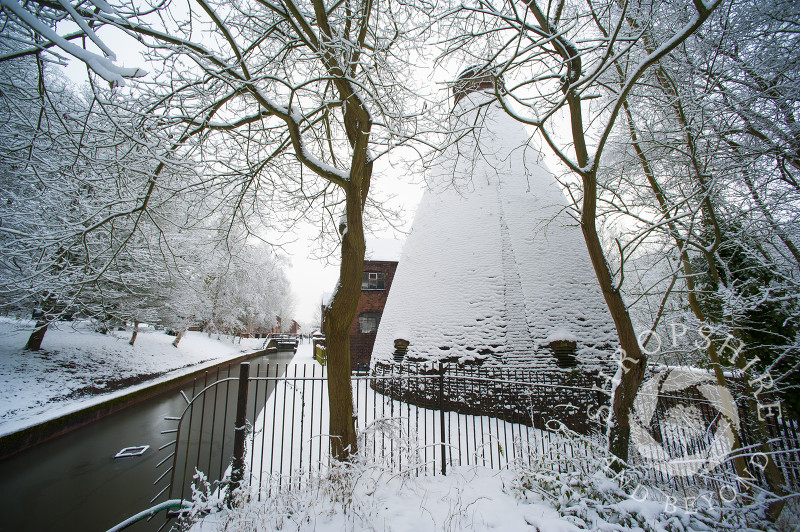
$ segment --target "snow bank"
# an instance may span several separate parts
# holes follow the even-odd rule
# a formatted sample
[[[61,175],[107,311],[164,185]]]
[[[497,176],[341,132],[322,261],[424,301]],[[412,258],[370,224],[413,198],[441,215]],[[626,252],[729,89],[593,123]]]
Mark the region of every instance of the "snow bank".
[[[88,323],[57,323],[49,327],[40,351],[25,351],[24,347],[34,326],[33,322],[0,318],[0,425],[0,437],[152,384],[176,377],[261,348],[264,340],[246,339],[234,344],[229,337],[218,339],[199,332],[187,331],[177,349],[171,345],[174,338],[161,331],[145,328],[140,330],[135,346],[129,346],[130,331],[113,331],[106,334],[95,333]],[[123,389],[113,391],[121,380],[130,383]]]

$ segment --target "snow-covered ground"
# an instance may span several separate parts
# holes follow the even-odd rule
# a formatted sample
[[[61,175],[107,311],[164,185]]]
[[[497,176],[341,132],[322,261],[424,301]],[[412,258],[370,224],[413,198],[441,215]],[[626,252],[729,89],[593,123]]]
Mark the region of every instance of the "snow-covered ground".
[[[210,516],[193,528],[191,532],[291,530],[326,532],[368,530],[406,532],[428,532],[474,530],[485,531],[496,530],[503,531],[540,530],[550,532],[582,530],[560,516],[556,510],[548,505],[519,499],[512,494],[513,475],[507,470],[501,471],[482,468],[458,468],[446,476],[414,478],[393,476],[386,471],[365,472],[338,485],[330,484],[331,489],[341,488],[344,495],[347,490],[352,497],[348,502],[335,500],[336,494],[310,491],[256,505],[247,505],[234,513]]]
[[[265,340],[247,339],[232,341],[230,337],[209,336],[199,332],[186,332],[177,349],[171,345],[175,338],[153,328],[142,328],[133,347],[129,345],[131,331],[112,331],[106,334],[96,333],[87,322],[62,322],[50,327],[45,335],[41,351],[25,351],[24,347],[34,326],[32,321],[0,318],[0,437],[152,384],[173,378],[261,348]]]
[[[611,477],[590,457],[598,466],[594,474],[582,475],[559,473],[543,462],[536,468],[514,467],[500,470],[479,466],[453,467],[446,476],[415,476],[382,463],[358,462],[317,478],[305,489],[273,491],[269,497],[258,500],[252,497],[232,510],[223,509],[218,491],[212,488],[194,499],[198,504],[193,511],[196,520],[190,532],[234,532],[289,531],[340,532],[381,531],[388,532],[491,531],[574,532],[586,530],[612,531],[663,532],[798,530],[798,507],[792,500],[774,527],[760,515],[764,508],[757,504],[745,506],[701,502],[688,508],[673,504],[674,500],[651,497],[652,491],[624,484]],[[204,517],[207,508],[212,513]]]

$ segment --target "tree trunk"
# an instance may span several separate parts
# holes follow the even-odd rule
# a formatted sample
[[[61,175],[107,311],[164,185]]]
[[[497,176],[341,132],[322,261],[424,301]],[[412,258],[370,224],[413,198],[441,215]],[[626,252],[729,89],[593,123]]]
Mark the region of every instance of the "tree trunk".
[[[133,330],[132,335],[129,341],[129,345],[134,346],[136,340],[138,335],[139,326],[139,322],[135,321],[134,329]]]
[[[630,437],[630,415],[636,394],[644,375],[646,359],[641,349],[627,308],[611,274],[596,228],[597,192],[596,168],[592,169],[586,142],[586,131],[583,125],[583,113],[580,91],[573,85],[582,77],[582,60],[577,47],[552,28],[547,17],[534,0],[524,0],[525,4],[543,30],[552,35],[556,51],[564,60],[567,70],[562,88],[569,112],[571,136],[581,179],[583,184],[583,199],[581,213],[581,226],[588,252],[608,309],[614,321],[620,344],[621,356],[618,362],[620,381],[613,393],[608,435],[610,451],[623,462],[627,462]],[[619,462],[611,465],[618,470],[623,467]],[[599,158],[601,154],[599,150],[593,157]]]
[[[597,185],[593,175],[583,175],[584,195],[581,227],[594,270],[608,309],[615,324],[621,348],[621,356],[618,362],[620,381],[615,390],[612,398],[611,417],[609,421],[609,449],[615,456],[624,461],[628,460],[630,436],[630,415],[639,386],[643,379],[646,366],[646,358],[641,349],[627,308],[620,292],[614,284],[596,228],[596,191]],[[619,464],[614,464],[615,469],[619,469]]]
[[[178,333],[178,334],[175,339],[172,343],[173,347],[177,348],[179,343],[184,335],[186,331],[186,328],[182,328]]]
[[[583,197],[581,213],[581,228],[593,268],[609,312],[614,322],[620,344],[620,356],[617,373],[620,380],[613,392],[610,418],[608,426],[608,436],[609,450],[618,458],[624,462],[628,461],[630,437],[630,416],[638,389],[643,379],[647,361],[642,351],[626,305],[610,271],[596,227],[597,198],[598,197],[596,171],[583,171],[579,172],[583,185]],[[569,108],[572,134],[577,159],[581,168],[587,168],[589,160],[583,123],[580,97],[567,87],[565,91]],[[617,462],[611,465],[616,470],[620,470],[623,466]]]
[[[30,336],[28,341],[25,347],[26,350],[40,350],[42,342],[49,325],[46,321],[39,320],[36,324],[35,329]]]
[[[628,105],[624,104],[632,145],[653,193],[658,203],[662,216],[669,221],[671,216],[666,194],[658,181],[647,157],[639,142],[632,114]],[[682,237],[674,221],[667,222],[671,235],[675,241],[676,250],[679,255],[688,292],[690,307],[696,318],[702,323],[706,323],[705,317],[699,304],[694,274],[688,253],[686,240]],[[709,342],[707,354],[712,364],[718,385],[727,389],[727,383],[719,361],[718,353],[714,342]],[[743,457],[738,454],[734,458],[734,465],[738,475],[744,479],[747,474],[746,464]],[[738,432],[733,430],[734,438],[733,451],[737,453],[741,446]],[[737,406],[730,404],[725,404],[724,409],[732,412]],[[733,425],[733,419],[726,420]]]
[[[325,315],[326,345],[330,418],[331,451],[334,458],[341,461],[348,460],[351,454],[357,452],[357,441],[353,413],[349,332],[357,307],[361,291],[365,246],[361,213],[362,203],[358,191],[353,191],[356,185],[350,184],[351,189],[347,191],[347,225],[343,232],[339,284],[331,303],[330,309]]]
[[[347,461],[357,450],[357,441],[353,416],[352,391],[350,361],[349,327],[343,328],[329,323],[329,331],[326,336],[327,354],[328,389],[330,416],[329,431],[331,439],[331,453],[336,460]]]
[[[743,178],[751,194],[762,214],[769,224],[772,229],[784,244],[794,258],[797,265],[800,266],[800,251],[783,228],[778,223],[772,215],[755,186],[754,182],[750,176],[749,169],[745,168],[743,172]]]

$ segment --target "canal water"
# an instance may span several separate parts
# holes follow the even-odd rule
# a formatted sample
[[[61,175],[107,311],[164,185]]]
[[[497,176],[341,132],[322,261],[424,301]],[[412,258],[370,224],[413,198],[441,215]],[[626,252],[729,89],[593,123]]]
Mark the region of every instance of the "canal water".
[[[165,421],[165,417],[180,415],[187,404],[183,396],[175,389],[0,462],[0,532],[78,531],[83,532],[104,531],[133,515],[152,506],[149,502],[159,490],[153,485],[159,473],[155,465],[166,456],[159,448],[174,439],[174,434],[160,434],[176,425]],[[275,364],[282,371],[293,356],[290,351],[250,359],[252,377],[258,367],[272,366],[269,375],[275,375]],[[164,522],[163,512],[149,522],[140,522],[126,530],[133,532],[157,530]],[[150,445],[142,456],[114,459],[115,454],[124,447]],[[190,385],[183,390],[190,397],[194,386]],[[213,460],[228,460],[222,456]]]

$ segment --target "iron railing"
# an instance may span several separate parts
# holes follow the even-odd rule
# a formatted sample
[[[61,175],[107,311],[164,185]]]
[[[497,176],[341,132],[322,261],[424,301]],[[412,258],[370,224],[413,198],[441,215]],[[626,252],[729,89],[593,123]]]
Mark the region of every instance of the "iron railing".
[[[430,365],[426,368],[395,369],[352,378],[355,419],[359,433],[359,455],[413,474],[445,474],[451,466],[470,465],[503,468],[512,463],[528,465],[543,458],[556,471],[589,473],[586,457],[596,447],[601,426],[588,421],[589,414],[605,404],[606,397],[591,380],[570,382],[574,372],[561,378],[522,368],[479,372]],[[191,396],[184,394],[186,405],[180,416],[166,418],[175,425],[164,432],[175,433],[175,439],[160,449],[166,454],[157,467],[164,468],[155,484],[161,488],[153,499],[187,500],[192,498],[192,484],[197,470],[203,473],[203,483],[223,492],[242,483],[257,501],[270,496],[272,490],[293,489],[326,472],[329,465],[329,448],[326,368],[316,365],[245,364],[225,367],[196,380]],[[666,394],[650,428],[658,441],[673,452],[689,444],[691,451],[710,443],[709,435],[700,437],[664,420],[664,409],[676,402],[696,408],[706,423],[716,414],[703,401],[687,394]],[[784,419],[769,422],[776,459],[790,485],[800,486],[797,423]],[[700,484],[714,490],[735,476],[729,456],[712,475],[693,476],[649,471],[649,480],[681,489]],[[579,435],[565,429],[561,419],[579,419],[582,411],[584,419]],[[752,446],[752,431],[744,430],[742,443]],[[634,465],[643,463],[634,456]],[[749,423],[745,412],[742,423]]]

